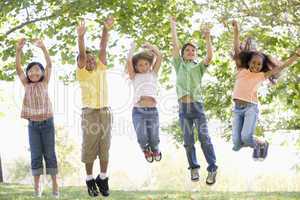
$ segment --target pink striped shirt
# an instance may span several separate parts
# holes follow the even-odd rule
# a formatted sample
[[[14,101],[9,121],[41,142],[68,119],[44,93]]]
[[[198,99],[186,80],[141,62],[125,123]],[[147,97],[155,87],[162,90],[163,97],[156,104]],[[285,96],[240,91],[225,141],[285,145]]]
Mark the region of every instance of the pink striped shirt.
[[[52,105],[50,99],[48,95],[48,87],[46,83],[44,82],[39,82],[35,83],[30,83],[25,86],[25,96],[24,96],[22,109],[21,116],[22,118],[34,121],[42,121],[47,119],[53,116]]]

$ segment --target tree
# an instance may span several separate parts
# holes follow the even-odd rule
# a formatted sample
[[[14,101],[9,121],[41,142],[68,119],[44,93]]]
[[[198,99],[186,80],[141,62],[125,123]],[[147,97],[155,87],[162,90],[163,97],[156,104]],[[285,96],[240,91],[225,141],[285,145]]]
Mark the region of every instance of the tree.
[[[182,0],[175,2],[171,0],[154,0],[146,3],[142,1],[134,0],[105,0],[101,1],[85,0],[66,1],[62,2],[50,0],[45,1],[37,0],[31,1],[26,0],[22,1],[5,1],[0,7],[1,12],[0,17],[0,28],[1,32],[0,39],[0,45],[3,50],[0,54],[0,58],[4,61],[4,65],[0,71],[0,79],[5,80],[13,80],[14,76],[14,66],[13,59],[15,51],[15,41],[20,34],[24,34],[26,38],[31,39],[37,37],[44,37],[55,41],[55,45],[50,48],[50,54],[58,56],[61,63],[63,64],[67,63],[71,64],[75,63],[76,52],[73,50],[76,45],[77,37],[75,28],[82,18],[90,22],[88,31],[89,39],[95,40],[99,37],[99,33],[103,21],[109,15],[113,15],[116,19],[117,23],[115,30],[121,35],[128,35],[136,40],[136,43],[140,45],[146,41],[157,44],[162,49],[168,50],[169,42],[168,36],[169,30],[168,18],[171,13],[178,13],[178,20],[189,25],[188,18],[192,16],[193,10],[195,10],[194,2],[189,0]],[[32,52],[28,51],[24,56],[24,61],[27,62],[32,56]],[[118,41],[113,41],[112,44],[116,45]],[[118,56],[120,60],[122,57]]]
[[[0,183],[3,183],[3,175],[2,168],[1,155],[0,156]]]
[[[232,46],[232,35],[230,21],[235,18],[241,25],[242,37],[252,35],[259,43],[260,49],[267,53],[283,59],[287,58],[291,52],[300,44],[300,23],[299,16],[300,4],[298,0],[281,1],[263,0],[244,0],[238,1],[224,0],[212,1],[176,0],[154,0],[150,1],[126,0],[119,1],[115,0],[105,0],[101,1],[83,0],[66,1],[62,2],[50,0],[5,1],[0,6],[0,28],[1,32],[0,39],[1,52],[0,57],[4,64],[0,69],[0,80],[13,80],[15,72],[13,60],[16,37],[23,33],[27,38],[43,37],[53,40],[55,45],[50,48],[50,53],[57,56],[60,64],[74,64],[76,55],[74,49],[76,45],[76,33],[75,28],[78,22],[83,18],[89,21],[88,26],[88,32],[89,40],[95,41],[91,49],[97,49],[99,31],[104,18],[112,14],[116,19],[116,25],[114,31],[120,36],[131,36],[139,46],[146,41],[157,45],[165,55],[160,77],[160,81],[168,88],[173,87],[169,82],[169,76],[172,69],[170,62],[170,28],[168,19],[170,15],[176,16],[178,27],[179,40],[183,42],[190,41],[192,36],[199,42],[200,56],[204,55],[204,46],[199,31],[191,30],[191,17],[205,18],[202,13],[212,16],[213,23],[223,27],[218,35],[212,38],[215,50],[213,63],[209,68],[207,75],[215,81],[205,82],[203,89],[206,110],[210,118],[216,118],[224,122],[226,129],[230,130],[231,106],[231,93],[234,81],[234,65],[230,53]],[[300,63],[296,63],[293,67],[289,68],[276,85],[268,87],[266,95],[259,98],[263,106],[259,129],[262,127],[266,130],[289,129],[300,129],[300,90],[299,83]],[[122,52],[109,52],[109,64],[116,60],[123,61],[126,47],[121,47]],[[32,52],[28,50],[24,57],[26,63],[32,56]],[[115,41],[111,41],[111,46],[119,45],[118,37]],[[178,128],[178,125],[173,123],[171,127]],[[290,114],[286,116],[281,114],[286,112]],[[72,74],[65,79],[72,79]]]

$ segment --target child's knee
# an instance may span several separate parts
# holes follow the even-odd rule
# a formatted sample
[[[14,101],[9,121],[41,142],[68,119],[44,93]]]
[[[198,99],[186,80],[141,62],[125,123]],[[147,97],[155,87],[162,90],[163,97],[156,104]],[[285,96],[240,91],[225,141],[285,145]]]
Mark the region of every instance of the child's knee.
[[[184,144],[184,149],[185,147],[186,151],[190,151],[194,149],[194,144]]]
[[[207,134],[200,134],[199,137],[200,143],[203,145],[210,145],[211,143],[211,139],[209,135]]]

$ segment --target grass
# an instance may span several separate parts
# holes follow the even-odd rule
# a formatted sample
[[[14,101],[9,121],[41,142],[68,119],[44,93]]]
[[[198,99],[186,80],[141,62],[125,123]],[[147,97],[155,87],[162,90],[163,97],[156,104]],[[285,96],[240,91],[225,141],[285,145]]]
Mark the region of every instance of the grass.
[[[120,200],[201,200],[258,200],[300,200],[300,192],[269,192],[271,193],[263,192],[219,192],[215,191],[193,192],[166,191],[165,191],[111,191],[110,197],[105,199]],[[9,184],[0,184],[0,200],[28,200],[37,199],[32,196],[32,187],[27,185]],[[65,187],[61,189],[61,199],[68,200],[74,200],[97,199],[104,199],[100,197],[96,198],[92,198],[88,197],[86,191],[84,187]],[[43,199],[52,199],[50,190],[46,189],[43,194]]]

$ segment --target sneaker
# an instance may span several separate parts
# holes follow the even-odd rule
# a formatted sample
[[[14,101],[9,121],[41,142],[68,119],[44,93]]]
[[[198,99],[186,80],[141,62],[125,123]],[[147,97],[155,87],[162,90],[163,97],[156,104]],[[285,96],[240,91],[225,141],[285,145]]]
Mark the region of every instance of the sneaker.
[[[42,193],[39,189],[37,192],[36,190],[34,196],[37,198],[41,198],[42,197]]]
[[[191,169],[191,179],[194,183],[195,182],[199,181],[199,169],[197,168],[193,169]]]
[[[59,199],[59,192],[53,192],[52,194],[54,199]]]
[[[162,153],[159,151],[155,151],[154,153],[153,151],[153,156],[155,161],[160,161],[162,158]]]
[[[260,158],[262,162],[266,157],[267,157],[269,144],[266,140],[262,145],[261,143],[260,152]]]
[[[101,179],[99,175],[98,175],[95,181],[98,187],[100,192],[102,195],[102,196],[106,197],[109,196],[110,193],[109,192],[108,177],[104,178],[106,179]]]
[[[35,191],[34,196],[37,198],[41,198],[42,196],[42,189],[40,186],[37,190],[35,187]]]
[[[98,196],[99,194],[96,186],[95,179],[91,179],[93,180],[86,181],[86,183],[88,191],[89,196],[94,197]]]
[[[255,144],[253,150],[253,152],[252,157],[254,161],[258,161],[260,156],[260,144]]]
[[[213,185],[216,181],[216,179],[217,171],[210,171],[212,172],[208,172],[208,175],[206,180],[206,184],[209,185]]]
[[[146,159],[149,163],[152,163],[154,161],[153,154],[150,150],[144,150],[143,153],[144,151],[144,155]]]

